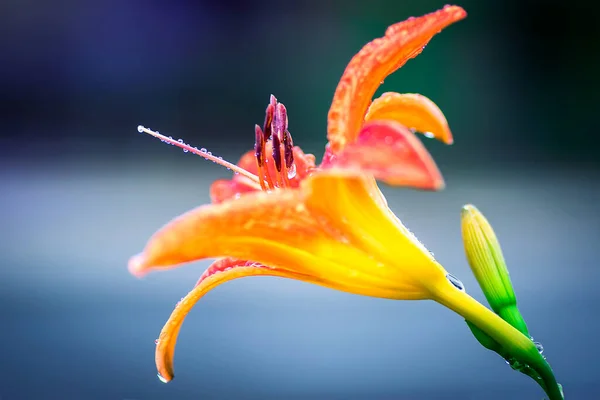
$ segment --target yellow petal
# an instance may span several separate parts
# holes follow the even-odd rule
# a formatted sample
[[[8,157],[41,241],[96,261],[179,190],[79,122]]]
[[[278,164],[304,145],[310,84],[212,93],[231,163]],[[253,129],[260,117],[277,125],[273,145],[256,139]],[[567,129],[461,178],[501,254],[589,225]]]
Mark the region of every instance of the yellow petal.
[[[419,132],[433,135],[433,137],[447,144],[453,144],[453,138],[446,119],[441,110],[431,100],[424,96],[419,94],[401,94],[393,92],[388,92],[383,94],[371,104],[365,117],[365,121],[380,120],[392,120],[398,122],[408,128],[414,129]]]
[[[206,293],[223,283],[239,278],[253,276],[273,276],[294,279],[357,294],[376,297],[392,297],[396,293],[382,291],[381,289],[375,289],[368,287],[349,287],[337,284],[324,278],[320,278],[266,266],[260,264],[238,259],[226,258],[215,261],[203,275],[197,284],[177,305],[161,332],[156,346],[155,359],[158,373],[162,381],[167,382],[174,378],[173,360],[175,348],[178,335],[185,318],[193,307]]]
[[[415,298],[414,291],[422,298],[428,296],[419,283],[397,265],[413,267],[433,263],[429,253],[403,247],[411,241],[404,241],[404,228],[393,227],[387,211],[377,208],[377,203],[366,189],[358,190],[368,183],[368,179],[348,176],[334,171],[316,173],[303,182],[300,188],[244,194],[240,199],[200,207],[177,218],[160,230],[151,238],[143,252],[130,260],[129,266],[132,273],[139,275],[153,269],[168,269],[183,263],[204,259],[227,256],[251,260],[267,265],[319,278],[324,278],[348,287],[370,287],[395,291],[393,298]],[[389,226],[384,232],[394,232],[396,238],[390,246],[391,238],[378,235],[382,226]],[[342,188],[348,183],[353,189],[342,192],[329,189]],[[384,257],[393,249],[401,252],[393,257]],[[373,211],[371,217],[363,218],[366,210]],[[387,240],[379,243],[377,237]],[[365,207],[370,203],[374,208]]]

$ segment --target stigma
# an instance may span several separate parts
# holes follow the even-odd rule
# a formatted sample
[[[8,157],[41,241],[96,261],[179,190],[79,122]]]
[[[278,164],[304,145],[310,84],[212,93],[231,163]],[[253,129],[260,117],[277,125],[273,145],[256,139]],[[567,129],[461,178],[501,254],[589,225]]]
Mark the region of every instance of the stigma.
[[[269,104],[266,109],[265,118],[262,128],[258,125],[255,126],[255,141],[254,150],[258,174],[253,173],[239,166],[213,154],[204,148],[199,149],[186,143],[181,139],[174,139],[170,136],[166,136],[141,125],[137,126],[138,132],[148,134],[159,139],[163,142],[180,148],[187,153],[195,154],[231,170],[249,185],[254,187],[258,190],[270,191],[279,188],[290,187],[290,180],[296,176],[296,167],[294,162],[293,141],[288,128],[288,120],[286,107],[271,94]]]

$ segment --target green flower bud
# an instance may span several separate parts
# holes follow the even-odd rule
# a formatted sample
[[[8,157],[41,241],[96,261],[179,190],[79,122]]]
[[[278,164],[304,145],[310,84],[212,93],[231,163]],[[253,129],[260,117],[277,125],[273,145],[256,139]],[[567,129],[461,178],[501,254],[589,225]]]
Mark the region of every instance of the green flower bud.
[[[467,259],[471,269],[475,276],[485,296],[493,311],[506,321],[525,335],[529,337],[527,326],[517,307],[516,298],[499,242],[490,224],[474,205],[467,205],[462,208],[461,219],[462,235]]]

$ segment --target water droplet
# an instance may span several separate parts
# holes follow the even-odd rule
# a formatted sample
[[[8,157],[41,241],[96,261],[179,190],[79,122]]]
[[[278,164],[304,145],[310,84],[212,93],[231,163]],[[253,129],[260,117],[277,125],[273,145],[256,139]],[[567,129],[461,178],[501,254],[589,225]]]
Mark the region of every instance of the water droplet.
[[[209,155],[211,155],[213,154],[209,151],[205,152]]]
[[[184,153],[187,153],[188,151],[185,147],[183,150]]]
[[[155,345],[158,345],[159,343],[159,339],[157,339],[154,341]]]
[[[137,129],[139,133],[143,133],[145,128],[143,125],[138,125]]]
[[[534,341],[534,344],[536,348],[540,354],[543,354],[544,350],[544,349],[543,345],[539,342]],[[533,341],[533,338],[530,339]]]
[[[183,139],[178,139],[178,142],[182,144],[184,143]]]
[[[168,383],[169,381],[169,380],[165,378],[159,373],[157,373],[157,376],[159,380],[163,383]]]
[[[295,163],[292,163],[291,167],[289,168],[287,173],[288,179],[291,179],[295,177],[297,173],[297,171]]]
[[[431,139],[435,137],[435,135],[431,132],[424,132],[424,134],[423,132],[424,136]]]
[[[451,274],[447,274],[446,277],[450,283],[451,283],[458,289],[464,292],[465,291],[464,284],[457,278]]]
[[[207,153],[207,149],[206,148],[202,148],[201,147],[200,152],[205,153]]]

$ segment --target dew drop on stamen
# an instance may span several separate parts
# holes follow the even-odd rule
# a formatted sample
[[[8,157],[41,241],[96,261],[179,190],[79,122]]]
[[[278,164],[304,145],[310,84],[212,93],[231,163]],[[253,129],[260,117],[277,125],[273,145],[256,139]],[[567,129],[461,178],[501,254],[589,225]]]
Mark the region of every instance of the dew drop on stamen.
[[[290,179],[295,178],[297,171],[295,163],[292,163],[291,168],[290,166],[287,173],[288,179]]]
[[[202,148],[199,150],[203,153],[207,153],[207,149],[206,148]]]
[[[143,133],[145,129],[146,128],[142,125],[138,125],[137,129],[139,133]]]

